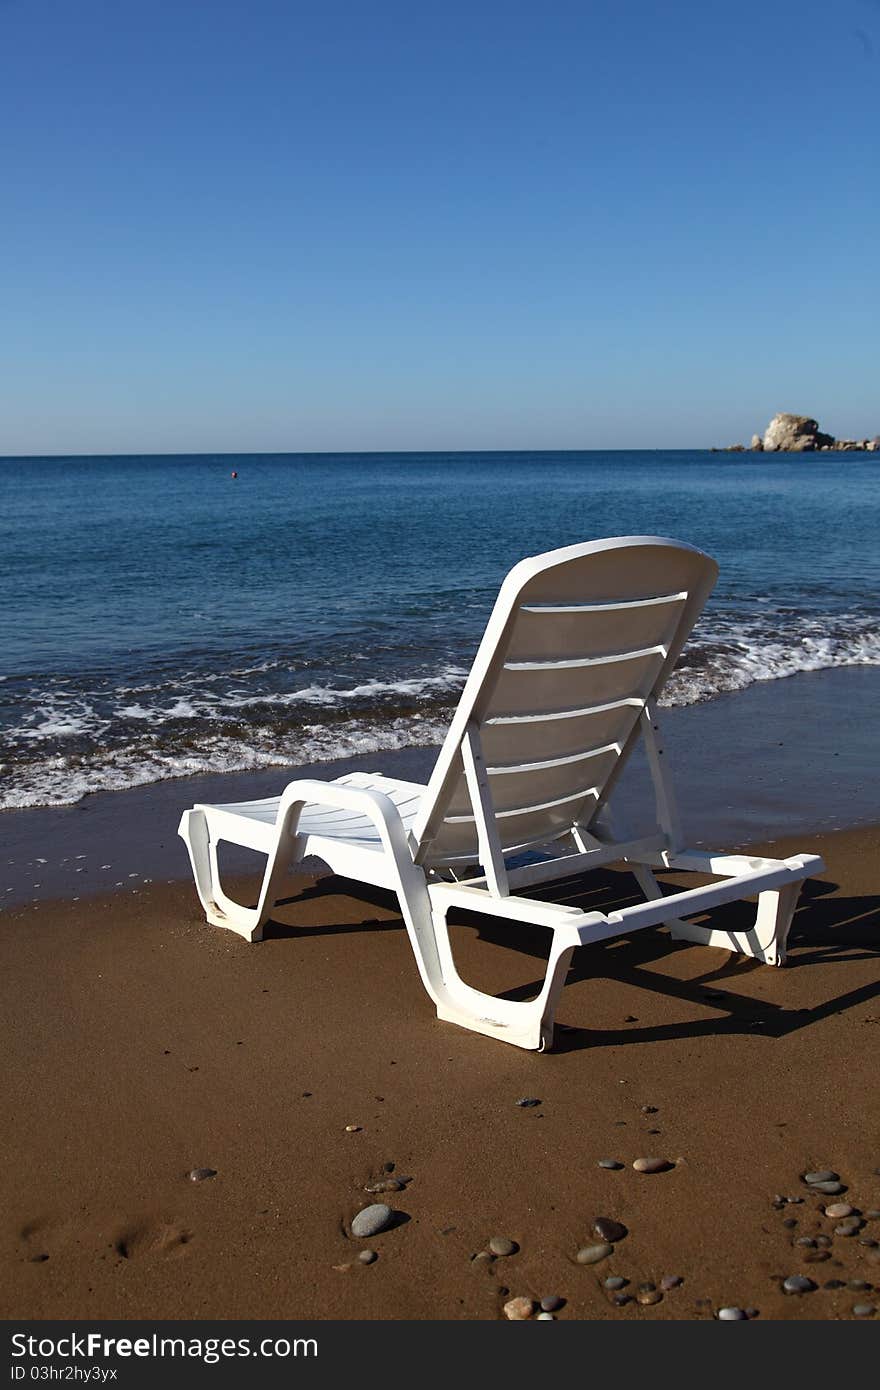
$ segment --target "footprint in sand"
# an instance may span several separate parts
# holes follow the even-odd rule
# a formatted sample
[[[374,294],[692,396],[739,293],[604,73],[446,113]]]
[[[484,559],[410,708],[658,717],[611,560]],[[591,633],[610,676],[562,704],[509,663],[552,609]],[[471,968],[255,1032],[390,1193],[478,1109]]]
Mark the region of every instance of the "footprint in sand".
[[[180,1257],[192,1239],[192,1233],[175,1223],[166,1220],[146,1218],[128,1223],[116,1237],[113,1243],[116,1252],[125,1260],[147,1257]]]

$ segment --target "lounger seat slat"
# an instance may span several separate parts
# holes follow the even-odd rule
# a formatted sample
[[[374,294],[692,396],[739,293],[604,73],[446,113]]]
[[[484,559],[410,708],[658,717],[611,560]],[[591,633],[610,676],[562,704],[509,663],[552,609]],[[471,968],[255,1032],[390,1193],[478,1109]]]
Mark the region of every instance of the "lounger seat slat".
[[[620,652],[590,657],[568,658],[559,658],[537,661],[504,662],[504,670],[513,672],[540,671],[556,671],[619,664],[651,657],[666,658],[666,649],[659,644],[645,649]]]
[[[688,595],[683,591],[674,594],[655,596],[618,602],[575,604],[521,604],[521,611],[525,613],[555,614],[624,612],[658,606],[662,606],[684,602]]]

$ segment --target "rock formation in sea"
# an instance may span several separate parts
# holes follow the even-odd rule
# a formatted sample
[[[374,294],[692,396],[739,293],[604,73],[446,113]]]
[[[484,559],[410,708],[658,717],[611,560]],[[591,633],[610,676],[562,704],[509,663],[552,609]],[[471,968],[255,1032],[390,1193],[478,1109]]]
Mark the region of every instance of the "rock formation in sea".
[[[749,448],[753,451],[779,452],[838,451],[859,451],[880,452],[880,435],[870,439],[836,439],[831,435],[821,431],[816,420],[811,417],[782,412],[775,415],[762,435],[753,434]],[[727,446],[726,452],[743,452],[745,447],[741,444]]]

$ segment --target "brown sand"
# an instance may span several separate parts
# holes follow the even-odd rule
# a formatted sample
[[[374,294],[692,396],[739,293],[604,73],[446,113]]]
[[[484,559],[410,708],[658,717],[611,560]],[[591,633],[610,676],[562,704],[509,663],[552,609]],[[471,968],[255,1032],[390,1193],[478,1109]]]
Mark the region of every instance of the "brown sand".
[[[556,1052],[529,1054],[436,1021],[390,896],[355,897],[339,879],[308,880],[304,898],[280,907],[269,939],[256,947],[201,922],[190,884],[161,885],[131,895],[33,906],[7,915],[0,939],[3,1069],[0,1313],[7,1318],[499,1318],[506,1295],[564,1296],[563,1318],[706,1318],[724,1304],[757,1307],[762,1318],[839,1318],[878,1295],[822,1289],[829,1279],[880,1281],[880,1220],[870,1220],[856,1238],[835,1237],[829,1259],[807,1264],[793,1238],[834,1228],[799,1179],[806,1167],[833,1167],[849,1187],[844,1199],[863,1210],[880,1207],[876,1065],[879,1030],[877,830],[858,830],[775,844],[771,852],[820,851],[829,868],[803,895],[788,968],[778,971],[652,932],[578,953],[563,998]],[[475,983],[525,995],[539,973],[540,933],[488,925],[456,931],[463,974]],[[387,1199],[409,1219],[368,1242],[350,1240],[345,1229],[389,1161],[407,1186]],[[677,1273],[685,1282],[654,1307],[612,1307],[601,1281],[615,1273],[638,1283]],[[572,1261],[599,1214],[624,1221],[630,1233],[603,1264],[583,1268]],[[510,1258],[472,1261],[492,1235],[510,1236],[522,1249]],[[630,1163],[643,1154],[678,1160],[670,1172],[639,1176]],[[800,1298],[781,1293],[781,1277],[804,1272],[821,1287]],[[610,872],[604,879],[608,902],[628,892],[628,878]],[[804,1196],[804,1204],[773,1210],[775,1193]],[[595,1166],[605,1155],[626,1161],[616,1173]],[[185,1174],[204,1165],[218,1172],[195,1184]],[[366,1244],[380,1255],[369,1268],[356,1261]]]

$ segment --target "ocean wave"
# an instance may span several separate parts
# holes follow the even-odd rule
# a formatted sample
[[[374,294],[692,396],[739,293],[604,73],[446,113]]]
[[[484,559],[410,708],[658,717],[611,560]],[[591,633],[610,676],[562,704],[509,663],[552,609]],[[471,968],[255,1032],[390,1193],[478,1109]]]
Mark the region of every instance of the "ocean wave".
[[[440,743],[468,672],[449,660],[417,675],[384,675],[362,682],[325,677],[299,689],[265,688],[268,671],[280,682],[288,668],[269,662],[250,668],[224,689],[206,677],[202,686],[189,670],[183,680],[132,683],[128,691],[141,697],[125,700],[122,686],[112,683],[79,690],[68,678],[2,707],[7,729],[0,744],[0,809],[73,804],[90,792],[119,790],[170,778],[330,761],[367,753]],[[666,706],[688,705],[796,674],[857,665],[880,666],[880,632],[866,618],[838,614],[835,630],[822,630],[819,620],[775,613],[765,627],[730,618],[698,631],[686,649],[661,701]]]

